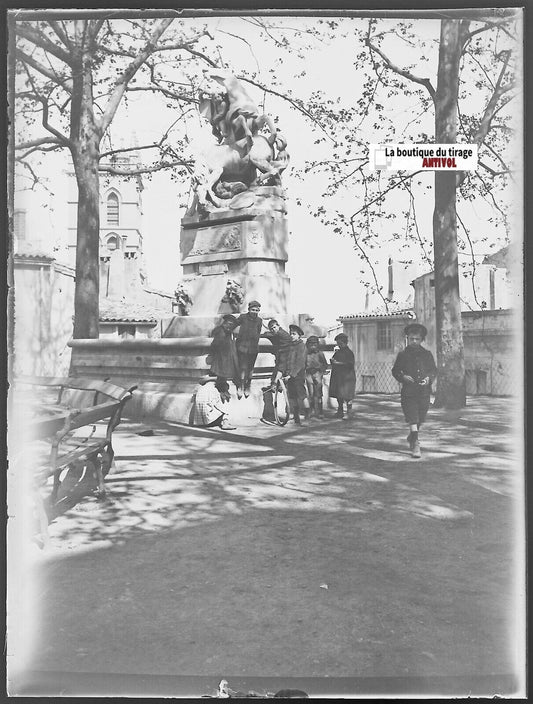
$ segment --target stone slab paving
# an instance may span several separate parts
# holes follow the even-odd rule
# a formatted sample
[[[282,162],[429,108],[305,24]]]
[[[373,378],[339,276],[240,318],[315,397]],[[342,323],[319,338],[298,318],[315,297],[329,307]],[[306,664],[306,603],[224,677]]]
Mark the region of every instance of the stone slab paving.
[[[432,410],[422,433],[423,458],[414,460],[407,450],[398,397],[360,396],[348,420],[312,420],[300,429],[290,423],[282,428],[256,422],[230,431],[194,429],[170,423],[139,424],[124,420],[115,436],[116,463],[107,479],[108,498],[102,502],[88,495],[56,517],[50,527],[53,549],[36,554],[35,565],[47,579],[42,595],[41,634],[53,623],[61,630],[33,655],[33,668],[53,671],[60,662],[87,672],[141,672],[165,674],[245,674],[335,676],[371,676],[509,674],[515,666],[509,639],[516,588],[516,559],[523,493],[523,467],[516,407],[509,399],[477,399],[458,415]]]

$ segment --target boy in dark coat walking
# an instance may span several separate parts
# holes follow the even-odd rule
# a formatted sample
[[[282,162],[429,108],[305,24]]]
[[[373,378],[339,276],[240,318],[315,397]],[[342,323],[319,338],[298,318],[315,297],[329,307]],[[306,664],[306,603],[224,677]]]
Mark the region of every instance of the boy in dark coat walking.
[[[426,327],[418,323],[413,323],[406,326],[404,333],[407,338],[407,347],[399,353],[392,369],[393,377],[402,384],[401,393],[401,406],[410,431],[407,440],[413,457],[421,458],[421,451],[419,441],[419,430],[426,417],[430,402],[431,386],[437,375],[437,368],[431,351],[420,345],[427,335]]]
[[[236,343],[239,367],[239,383],[237,387],[237,394],[238,398],[242,398],[243,391],[246,398],[250,395],[251,378],[258,352],[258,345],[262,327],[262,320],[259,316],[259,312],[261,307],[260,303],[256,301],[251,301],[248,305],[248,312],[239,316],[236,322],[236,327],[239,327]]]

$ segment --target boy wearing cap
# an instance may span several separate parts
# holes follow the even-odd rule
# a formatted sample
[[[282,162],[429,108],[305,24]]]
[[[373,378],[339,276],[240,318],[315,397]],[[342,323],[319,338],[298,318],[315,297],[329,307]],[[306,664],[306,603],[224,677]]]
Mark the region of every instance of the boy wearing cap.
[[[239,379],[237,387],[237,394],[238,398],[242,398],[243,390],[245,397],[248,397],[250,393],[251,379],[258,352],[258,345],[262,327],[262,320],[259,316],[259,312],[261,307],[260,303],[256,301],[251,301],[248,305],[248,312],[240,315],[237,319],[235,327],[239,327],[236,344],[239,368]]]
[[[305,379],[306,353],[306,347],[302,339],[304,333],[298,325],[292,324],[288,326],[291,339],[291,343],[288,350],[287,358],[282,369],[284,379],[287,381],[287,392],[289,400],[289,405],[292,412],[294,421],[297,425],[301,425],[300,414],[302,410],[305,418],[307,419],[309,415],[309,402],[307,394]]]
[[[413,323],[405,326],[404,333],[407,339],[407,345],[404,350],[399,352],[392,370],[393,377],[402,384],[401,393],[401,406],[410,431],[407,440],[413,457],[421,458],[421,453],[419,441],[419,430],[426,417],[430,402],[431,386],[437,375],[437,368],[431,351],[421,345],[427,334],[426,327],[418,323]]]
[[[287,331],[283,330],[277,320],[271,319],[268,324],[268,332],[262,334],[261,336],[271,341],[275,362],[274,369],[271,379],[271,385],[274,386],[278,377],[276,373],[286,366],[287,355],[292,341],[290,335]]]
[[[348,336],[344,333],[340,333],[334,338],[337,345],[337,349],[331,357],[331,378],[329,392],[329,396],[337,399],[338,407],[335,417],[345,420],[348,418],[344,415],[344,403],[346,403],[346,409],[348,412],[351,406],[351,402],[355,395],[355,385],[356,381],[355,372],[355,361],[353,352],[348,346]]]
[[[316,415],[320,418],[323,418],[323,403],[322,399],[323,389],[323,377],[327,367],[327,362],[323,352],[319,350],[319,340],[317,336],[312,335],[307,339],[306,346],[306,384],[311,406],[310,411],[310,415]]]

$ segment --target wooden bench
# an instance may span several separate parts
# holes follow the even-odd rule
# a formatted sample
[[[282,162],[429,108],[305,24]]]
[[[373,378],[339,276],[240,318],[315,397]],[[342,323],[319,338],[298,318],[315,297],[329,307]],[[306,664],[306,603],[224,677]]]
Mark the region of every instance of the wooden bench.
[[[45,453],[39,457],[32,473],[38,499],[37,504],[43,540],[48,543],[48,519],[39,489],[53,476],[53,487],[50,499],[52,505],[56,502],[63,470],[80,466],[93,474],[97,482],[97,496],[105,497],[104,478],[110,470],[114,455],[111,436],[120,421],[125,404],[131,398],[136,386],[126,389],[109,382],[77,377],[18,377],[15,382],[16,389],[25,388],[31,390],[33,398],[29,401],[29,411],[23,424],[28,425],[20,431],[26,431],[31,439],[44,441]],[[104,437],[96,437],[96,422],[108,419]],[[53,402],[49,394],[49,398],[43,402],[43,396],[46,392],[54,392]],[[40,393],[40,398],[35,399],[36,392]]]

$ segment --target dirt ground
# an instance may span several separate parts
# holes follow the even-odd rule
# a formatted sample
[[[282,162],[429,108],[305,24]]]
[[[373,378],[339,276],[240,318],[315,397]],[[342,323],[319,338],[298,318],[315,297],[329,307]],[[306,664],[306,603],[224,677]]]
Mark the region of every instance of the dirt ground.
[[[300,429],[291,424],[282,429],[256,423],[233,431],[201,430],[165,423],[142,426],[125,421],[116,432],[116,467],[107,478],[108,496],[104,502],[88,495],[56,516],[50,527],[53,549],[37,555],[31,571],[36,603],[25,671],[12,685],[18,693],[135,693],[196,696],[213,693],[223,676],[233,689],[273,692],[287,686],[300,686],[312,696],[417,694],[488,696],[513,693],[520,689],[520,568],[523,503],[523,468],[509,399],[475,399],[458,418],[434,410],[421,435],[422,459],[409,457],[398,399],[392,396],[360,396],[349,420],[312,420]]]

